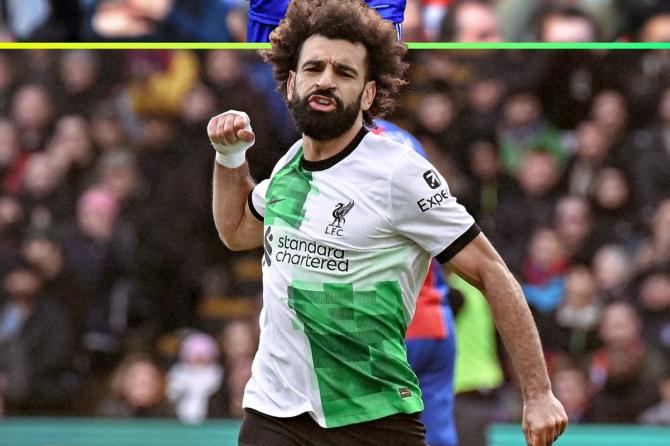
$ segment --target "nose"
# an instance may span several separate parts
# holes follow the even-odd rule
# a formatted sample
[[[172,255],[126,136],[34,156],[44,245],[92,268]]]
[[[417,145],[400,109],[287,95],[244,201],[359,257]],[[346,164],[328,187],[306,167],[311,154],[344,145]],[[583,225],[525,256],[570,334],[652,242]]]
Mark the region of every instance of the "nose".
[[[334,74],[332,66],[328,63],[320,74],[316,84],[317,88],[324,89],[332,89],[335,87],[334,78]]]

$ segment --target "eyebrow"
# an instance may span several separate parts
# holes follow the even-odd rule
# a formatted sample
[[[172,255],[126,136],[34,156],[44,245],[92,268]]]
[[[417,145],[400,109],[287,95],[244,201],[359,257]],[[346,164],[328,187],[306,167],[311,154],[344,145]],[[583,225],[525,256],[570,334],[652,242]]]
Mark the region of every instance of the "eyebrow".
[[[335,70],[352,74],[357,77],[358,71],[353,67],[344,63],[331,61],[332,64]],[[322,59],[312,59],[303,62],[301,69],[307,66],[324,66],[327,62]]]

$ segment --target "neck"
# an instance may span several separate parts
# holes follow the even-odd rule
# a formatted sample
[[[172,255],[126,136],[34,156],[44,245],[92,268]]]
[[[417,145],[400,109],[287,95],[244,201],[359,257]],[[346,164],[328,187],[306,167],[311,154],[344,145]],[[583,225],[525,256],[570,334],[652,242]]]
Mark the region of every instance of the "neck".
[[[333,139],[327,140],[318,140],[303,134],[303,140],[304,158],[308,161],[318,161],[332,157],[344,149],[354,138],[358,133],[363,125],[362,115],[359,115],[351,128],[341,135]]]

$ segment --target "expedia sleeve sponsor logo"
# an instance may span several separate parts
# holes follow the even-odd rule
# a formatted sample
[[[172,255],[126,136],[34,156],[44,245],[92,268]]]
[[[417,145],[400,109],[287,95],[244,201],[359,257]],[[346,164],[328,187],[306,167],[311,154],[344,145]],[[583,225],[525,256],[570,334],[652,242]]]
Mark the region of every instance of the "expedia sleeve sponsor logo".
[[[418,200],[417,204],[422,213],[424,213],[428,211],[434,207],[442,205],[450,196],[448,192],[447,188],[443,188],[442,190],[429,197]]]
[[[345,255],[345,251],[313,241],[309,242],[284,235],[277,239],[277,249],[273,257],[277,262],[314,269],[331,271],[348,272],[349,268],[349,261]]]
[[[441,186],[441,182],[438,176],[433,169],[424,172],[423,177],[426,182],[431,189],[436,189]]]

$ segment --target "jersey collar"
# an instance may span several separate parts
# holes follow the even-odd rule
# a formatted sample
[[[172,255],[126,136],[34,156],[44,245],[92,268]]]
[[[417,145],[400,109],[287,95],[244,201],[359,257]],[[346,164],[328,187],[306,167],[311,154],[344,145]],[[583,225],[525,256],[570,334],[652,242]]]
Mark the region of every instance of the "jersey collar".
[[[320,171],[325,170],[333,166],[345,158],[354,151],[368,132],[364,125],[361,129],[349,144],[344,149],[332,156],[323,160],[313,161],[306,160],[303,155],[301,158],[301,167],[308,171]]]

